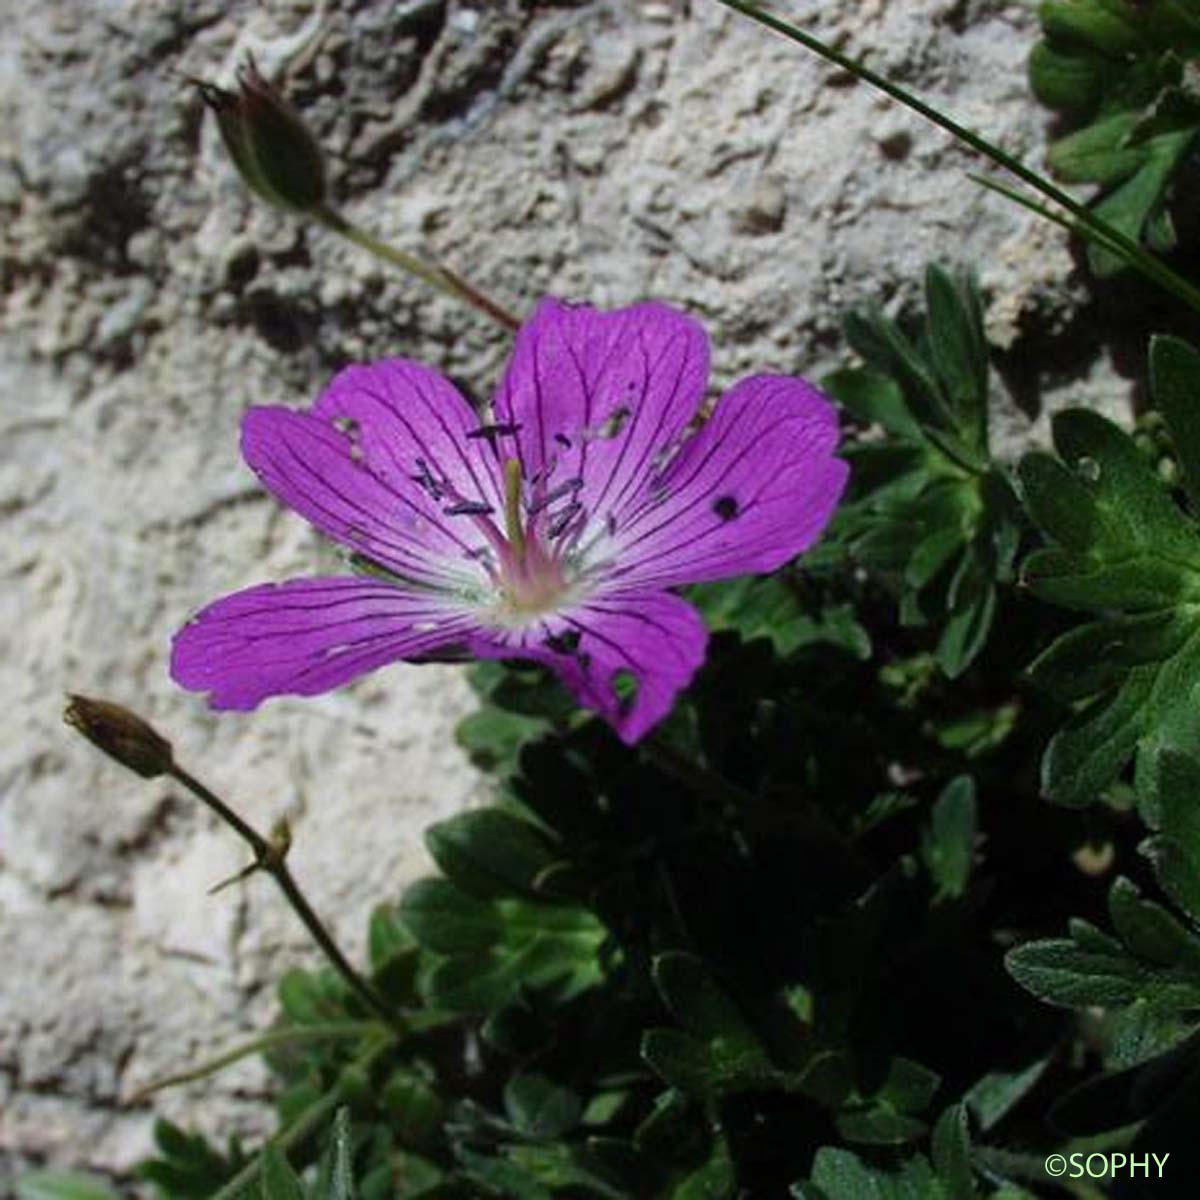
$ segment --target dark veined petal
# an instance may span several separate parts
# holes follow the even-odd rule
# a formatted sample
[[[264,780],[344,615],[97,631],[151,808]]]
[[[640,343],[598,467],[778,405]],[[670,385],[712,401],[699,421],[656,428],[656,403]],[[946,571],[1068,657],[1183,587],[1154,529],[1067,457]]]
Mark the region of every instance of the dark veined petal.
[[[506,448],[502,435],[489,442],[480,438],[481,422],[474,409],[450,382],[436,372],[406,359],[388,359],[369,365],[348,367],[337,375],[315,405],[313,414],[348,428],[364,464],[378,476],[421,503],[433,517],[456,501],[487,504],[498,513],[503,507],[503,483],[495,464]],[[442,495],[430,495],[430,480]]]
[[[250,710],[269,697],[281,695],[313,695],[326,692],[379,667],[398,660],[427,657],[466,641],[477,628],[475,611],[435,594],[406,591],[388,583],[350,577],[298,579],[253,587],[210,604],[174,636],[170,675],[188,690],[210,693],[211,706],[220,709]]]
[[[626,744],[633,745],[669,713],[679,692],[688,685],[705,657],[707,633],[698,612],[683,600],[667,592],[646,592],[596,598],[567,608],[520,630],[488,630],[472,639],[469,649],[477,658],[529,658],[553,668],[583,706],[598,711]],[[629,692],[624,697],[617,688],[623,683]]]
[[[472,521],[445,515],[446,502],[436,502],[420,484],[374,466],[384,452],[376,447],[390,433],[365,418],[356,428],[338,429],[328,417],[276,407],[250,408],[243,419],[242,446],[245,459],[266,486],[279,499],[327,535],[405,578],[440,587],[481,581],[484,577],[476,559],[487,543]],[[367,461],[367,443],[374,461]]]
[[[849,475],[847,465],[833,456],[838,442],[837,416],[832,404],[812,385],[792,377],[756,376],[739,383],[725,395],[708,421],[640,497],[640,502],[614,534],[612,580],[623,588],[665,587],[738,575],[773,571],[812,545],[828,523]]]
[[[547,492],[581,480],[569,497],[594,526],[618,521],[668,449],[677,442],[698,410],[707,384],[709,358],[707,337],[699,323],[661,304],[648,303],[608,313],[546,299],[518,335],[515,350],[493,406],[498,425],[519,427],[516,436],[526,484],[542,479]]]

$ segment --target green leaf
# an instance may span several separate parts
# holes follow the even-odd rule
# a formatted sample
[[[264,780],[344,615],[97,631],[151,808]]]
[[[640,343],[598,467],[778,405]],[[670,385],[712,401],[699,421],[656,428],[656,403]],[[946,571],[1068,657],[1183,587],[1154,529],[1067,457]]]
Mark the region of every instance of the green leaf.
[[[416,940],[426,948],[440,954],[450,955],[486,950],[502,937],[501,919],[496,908],[463,892],[448,880],[440,879],[418,880],[406,890],[399,907],[400,917]]]
[[[1145,150],[1127,143],[1138,122],[1138,113],[1123,110],[1056,141],[1047,156],[1047,162],[1053,172],[1066,182],[1091,182],[1107,184],[1127,178],[1138,170],[1145,158]]]
[[[260,1176],[261,1194],[262,1200],[305,1200],[305,1190],[299,1178],[291,1168],[285,1156],[274,1142],[267,1144],[262,1154]]]
[[[1115,58],[1139,49],[1140,37],[1135,14],[1124,8],[1109,4],[1081,3],[1077,0],[1045,0],[1039,11],[1043,28],[1050,37],[1060,39],[1069,44],[1081,44]]]
[[[1161,831],[1146,843],[1145,850],[1154,865],[1158,881],[1171,898],[1200,926],[1200,764],[1194,758],[1169,748],[1163,748],[1156,758],[1158,805]]]
[[[737,1194],[737,1180],[734,1166],[729,1158],[728,1150],[723,1140],[718,1140],[708,1161],[687,1176],[670,1192],[670,1200],[732,1200]]]
[[[1132,668],[1161,662],[1171,657],[1181,648],[1193,629],[1193,622],[1174,608],[1140,615],[1084,624],[1060,637],[1029,666],[1028,673],[1034,682],[1068,701],[1085,699],[1117,686]]]
[[[16,1200],[121,1200],[120,1194],[111,1188],[103,1179],[87,1174],[70,1171],[38,1170],[27,1172],[19,1176],[16,1182]]]
[[[784,572],[766,577],[745,576],[719,582],[696,585],[688,589],[687,597],[703,614],[707,626],[712,632],[733,631],[744,641],[766,638],[780,657],[787,658],[806,646],[821,644],[837,646],[863,660],[870,655],[870,641],[851,604],[801,600],[799,583]]]
[[[652,977],[665,1003],[687,1032],[708,1038],[722,1038],[729,1044],[745,1048],[758,1047],[757,1040],[737,1007],[716,984],[701,960],[695,956],[680,952],[670,952],[658,956],[652,963]]]
[[[996,608],[996,588],[973,569],[969,586],[956,588],[952,582],[952,591],[958,592],[938,642],[936,656],[939,667],[948,678],[953,679],[961,675],[981,651],[991,630]]]
[[[1194,505],[1200,505],[1200,352],[1183,340],[1168,336],[1152,337],[1150,348],[1150,373],[1152,394],[1165,419],[1180,468],[1183,483]]]
[[[1132,239],[1145,232],[1154,249],[1163,252],[1172,249],[1176,241],[1169,214],[1160,207],[1167,184],[1197,135],[1194,129],[1161,135],[1143,148],[1141,165],[1136,173],[1094,206],[1095,215]],[[1128,265],[1123,255],[1093,243],[1088,247],[1089,261],[1098,275],[1107,276]]]
[[[329,1179],[321,1200],[355,1200],[355,1194],[353,1174],[349,1109],[341,1106],[335,1114],[329,1152]]]
[[[1010,951],[1005,960],[1010,974],[1026,989],[1050,1004],[1074,1008],[1127,1006],[1144,1000],[1160,1013],[1190,1009],[1200,1004],[1200,939],[1158,905],[1141,899],[1131,882],[1119,878],[1110,891],[1109,911],[1120,940],[1113,939],[1081,921],[1071,922],[1071,938],[1031,942]]]
[[[1132,959],[1123,955],[1103,955],[1083,950],[1070,940],[1049,939],[1029,943],[1010,951],[1005,960],[1010,974],[1027,990],[1047,1003],[1067,1008],[1082,1008],[1092,1005],[1112,1006],[1128,1004],[1142,995],[1151,975]]]
[[[154,1126],[154,1138],[160,1157],[143,1162],[136,1170],[139,1176],[152,1182],[174,1200],[207,1200],[237,1171],[238,1162],[226,1160],[208,1145],[203,1136],[187,1133],[167,1120],[157,1119]]]
[[[972,777],[963,775],[950,782],[942,791],[932,809],[930,824],[923,839],[923,858],[933,880],[938,899],[959,897],[966,889],[973,861],[976,830],[976,804]]]
[[[504,1103],[509,1119],[518,1132],[537,1139],[560,1139],[578,1124],[582,1111],[580,1099],[573,1091],[534,1071],[513,1076],[504,1089]]]
[[[1039,1083],[1051,1061],[1048,1057],[1035,1060],[1025,1068],[1015,1071],[993,1071],[983,1076],[969,1089],[964,1098],[966,1105],[974,1116],[981,1132],[987,1132],[1000,1122]]]
[[[1045,535],[1071,551],[1087,552],[1098,540],[1103,517],[1094,492],[1077,473],[1069,468],[1059,459],[1047,453],[1035,451],[1024,456],[1020,461],[1017,472],[1023,500],[1030,515]]]
[[[955,431],[971,450],[985,456],[987,451],[988,350],[984,334],[983,310],[976,283],[969,275],[956,280],[932,263],[926,270],[925,295],[928,314],[926,336],[935,373],[955,420]]]
[[[655,1098],[653,1107],[634,1133],[634,1145],[639,1152],[667,1163],[694,1161],[699,1155],[704,1142],[703,1123],[698,1120],[689,1100],[678,1089],[668,1088]]]
[[[553,988],[563,999],[593,986],[604,975],[599,952],[608,935],[604,927],[589,911],[570,905],[516,900],[487,900],[463,892],[445,879],[420,880],[407,890],[399,906],[401,919],[423,948],[446,957],[429,966],[419,985],[430,1006],[447,1011],[479,1012],[499,1008],[514,999],[523,988]]]
[[[540,717],[520,715],[489,704],[461,720],[455,730],[455,739],[478,769],[504,775],[515,770],[522,746],[540,736],[551,727],[550,722]]]
[[[938,1073],[915,1061],[898,1056],[891,1063],[884,1082],[874,1098],[887,1104],[899,1113],[919,1113],[924,1111],[931,1102],[941,1082],[941,1078]]]
[[[897,382],[886,374],[864,368],[847,368],[825,376],[822,380],[822,388],[830,395],[853,417],[865,424],[877,424],[889,432],[914,441],[923,441],[922,429],[907,408],[902,390]]]
[[[932,425],[952,430],[953,425],[940,394],[932,367],[894,323],[888,320],[877,310],[865,314],[851,313],[845,318],[844,327],[847,341],[872,369],[895,379],[903,391],[909,412],[923,430]]]
[[[1200,540],[1131,438],[1110,421],[1090,410],[1074,409],[1059,412],[1053,422],[1055,446],[1062,458],[1079,473],[1105,516],[1105,529],[1112,533],[1092,549],[1103,558],[1141,548],[1161,556],[1180,558],[1189,570],[1200,570]]]
[[[872,1108],[866,1110],[839,1113],[835,1119],[836,1127],[842,1138],[848,1142],[882,1146],[896,1146],[917,1140],[926,1134],[928,1127],[924,1121],[883,1108]]]
[[[1059,52],[1042,42],[1033,47],[1029,62],[1029,73],[1032,89],[1039,100],[1049,107],[1061,109],[1088,110],[1095,104],[1110,73],[1103,62],[1091,57]]]
[[[1124,876],[1114,882],[1109,894],[1109,913],[1114,927],[1122,942],[1140,959],[1166,966],[1178,964],[1189,966],[1200,980],[1200,940],[1186,929],[1160,905],[1142,899],[1136,886]]]
[[[977,1195],[971,1168],[969,1127],[966,1107],[961,1103],[946,1108],[935,1125],[931,1146],[934,1169],[947,1194],[955,1200],[970,1200]]]
[[[1096,802],[1134,752],[1144,725],[1144,715],[1154,687],[1153,668],[1140,668],[1131,672],[1114,698],[1100,700],[1082,711],[1051,739],[1042,762],[1042,790],[1049,799],[1069,807],[1083,807]]]
[[[927,1161],[922,1158],[910,1159],[894,1174],[867,1166],[850,1151],[824,1146],[815,1156],[811,1181],[793,1185],[791,1193],[800,1200],[958,1200],[946,1192],[934,1175]]]
[[[448,878],[462,890],[484,898],[534,893],[541,874],[562,858],[546,835],[531,823],[494,806],[490,806],[459,814],[429,827],[425,834],[425,842],[434,860]]]
[[[715,1098],[725,1093],[768,1088],[778,1082],[778,1075],[760,1047],[739,1042],[727,1043],[718,1038],[709,1041],[672,1029],[648,1029],[642,1038],[641,1054],[646,1063],[667,1083],[686,1095],[702,1098]]]
[[[379,1105],[395,1125],[400,1143],[409,1149],[420,1150],[430,1148],[436,1143],[446,1112],[446,1105],[426,1074],[414,1068],[402,1066],[391,1073],[378,1093]]]

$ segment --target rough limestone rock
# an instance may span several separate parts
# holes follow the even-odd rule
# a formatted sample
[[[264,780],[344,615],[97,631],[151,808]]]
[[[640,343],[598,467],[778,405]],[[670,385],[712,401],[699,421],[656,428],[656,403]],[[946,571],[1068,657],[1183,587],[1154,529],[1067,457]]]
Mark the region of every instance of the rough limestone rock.
[[[0,7],[0,517],[0,697],[0,1152],[8,1168],[38,1161],[124,1173],[150,1148],[151,1107],[125,1103],[143,1084],[261,1029],[273,1013],[272,982],[286,966],[316,961],[302,931],[264,878],[209,896],[206,888],[244,865],[244,848],[175,787],[123,774],[62,727],[63,692],[103,695],[136,707],[173,739],[181,760],[263,827],[286,814],[295,828],[294,870],[347,947],[359,951],[369,909],[427,868],[420,830],[478,798],[483,785],[452,740],[471,697],[457,668],[394,666],[326,698],[273,701],[255,715],[213,714],[165,672],[170,634],[202,603],[248,583],[305,574],[336,562],[333,551],[261,491],[238,455],[238,417],[249,403],[305,405],[345,362],[401,353],[441,367],[478,397],[489,393],[507,353],[503,333],[352,248],[254,202],[229,168],[189,76],[227,82],[247,51],[286,90],[328,148],[336,200],[352,218],[403,247],[440,258],[517,311],[548,293],[614,306],[650,296],[683,306],[709,325],[717,387],[750,370],[818,372],[842,361],[839,314],[869,301],[894,311],[915,301],[926,261],[977,263],[989,294],[991,333],[1004,346],[1067,321],[1082,295],[1060,233],[966,179],[979,164],[940,133],[710,0],[406,0],[232,0],[4,0]],[[926,95],[1018,155],[1039,155],[1046,122],[1026,87],[1023,63],[1036,33],[1028,5],[990,0],[795,0],[788,15]],[[265,1073],[253,1061],[156,1101],[161,1112],[210,1133],[255,1132],[267,1121]],[[1007,435],[1027,439],[1030,420],[999,396]]]

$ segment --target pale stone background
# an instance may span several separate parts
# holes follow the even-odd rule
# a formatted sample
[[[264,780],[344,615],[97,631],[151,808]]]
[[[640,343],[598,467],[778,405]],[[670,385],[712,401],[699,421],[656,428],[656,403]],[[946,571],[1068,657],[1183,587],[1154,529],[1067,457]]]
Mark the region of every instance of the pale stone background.
[[[853,303],[911,301],[927,260],[976,262],[992,295],[991,332],[1007,346],[1066,319],[1081,294],[1059,234],[965,179],[976,163],[939,133],[708,0],[410,0],[404,1],[0,0],[0,517],[0,698],[0,1157],[124,1171],[149,1149],[150,1110],[121,1105],[144,1082],[260,1028],[271,1015],[270,983],[286,965],[314,960],[302,934],[264,880],[208,898],[205,889],[243,863],[241,846],[173,787],[135,779],[103,761],[61,726],[63,691],[102,694],[138,707],[175,740],[181,759],[263,825],[287,812],[296,826],[295,869],[341,936],[358,951],[368,910],[424,869],[421,828],[478,797],[482,785],[451,739],[471,697],[455,669],[397,666],[324,699],[273,702],[253,716],[213,715],[166,677],[168,637],[197,605],[248,583],[308,573],[331,552],[258,490],[236,451],[239,414],[252,401],[304,405],[345,361],[401,352],[441,366],[482,395],[496,379],[507,348],[500,333],[350,248],[253,203],[225,163],[187,75],[227,81],[245,50],[284,85],[328,146],[338,198],[355,218],[402,245],[438,255],[518,310],[547,292],[611,306],[651,296],[683,305],[709,324],[718,384],[750,369],[819,370],[839,362],[838,314]],[[777,8],[861,54],[1019,154],[1039,154],[1047,122],[1024,83],[1035,21],[1021,0],[797,0]],[[251,1064],[161,1100],[168,1115],[221,1135],[260,1123],[265,1076]],[[1023,439],[1029,423],[999,399],[1009,435]]]

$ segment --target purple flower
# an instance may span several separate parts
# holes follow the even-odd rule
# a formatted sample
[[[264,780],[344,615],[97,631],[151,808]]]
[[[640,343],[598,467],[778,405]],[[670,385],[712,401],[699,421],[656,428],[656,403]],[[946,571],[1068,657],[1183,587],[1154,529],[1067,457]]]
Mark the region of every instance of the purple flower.
[[[696,610],[668,589],[683,584],[774,570],[814,544],[843,490],[848,468],[833,456],[838,434],[834,409],[815,388],[800,379],[761,375],[738,382],[697,430],[693,425],[708,382],[708,344],[697,322],[660,304],[644,304],[610,313],[546,300],[518,334],[515,351],[486,424],[448,381],[414,362],[398,359],[343,370],[310,412],[255,406],[245,415],[242,444],[246,460],[272,494],[349,550],[356,576],[302,579],[250,588],[205,607],[173,640],[172,676],[185,688],[209,692],[216,708],[250,710],[271,695],[321,693],[392,661],[456,657],[533,659],[554,669],[584,706],[597,710],[630,745],[664,717],[703,660],[708,635]]]

